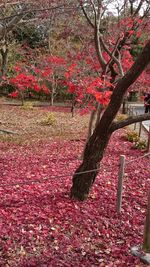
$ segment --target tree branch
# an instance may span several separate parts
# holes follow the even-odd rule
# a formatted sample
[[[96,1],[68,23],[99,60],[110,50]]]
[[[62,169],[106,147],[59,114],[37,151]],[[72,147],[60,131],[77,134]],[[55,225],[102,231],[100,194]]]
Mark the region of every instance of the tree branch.
[[[141,0],[138,6],[133,15],[136,16],[139,12],[144,2],[144,0]]]
[[[84,15],[88,22],[94,30],[94,25],[90,19],[86,11],[85,12],[85,8],[84,8],[82,3],[80,3],[80,5]]]
[[[117,59],[115,55],[116,51],[118,51],[118,53],[117,53],[119,57],[119,52],[117,49],[117,47],[115,44],[115,51],[113,52],[110,51],[106,44],[105,44],[103,39],[101,35],[100,38],[100,40],[104,49],[106,52],[114,62],[115,63],[116,63],[120,71],[122,77],[124,75],[123,68],[122,70],[121,60],[118,59],[118,57]],[[118,43],[118,40],[117,41]]]
[[[92,0],[90,1],[93,8],[93,10],[95,15],[95,19],[97,19],[97,16],[96,7],[93,1],[94,0]]]
[[[94,0],[92,0],[90,1],[93,9],[94,15],[94,22],[93,24],[89,17],[84,7],[82,2],[80,2],[80,5],[84,15],[86,19],[90,25],[94,30],[94,36],[95,46],[99,62],[103,70],[106,68],[106,63],[104,58],[102,54],[102,51],[101,44],[99,36],[100,32],[101,15],[102,8],[99,2],[98,9],[98,11],[97,12],[96,7],[93,1]]]
[[[0,132],[8,134],[18,134],[18,133],[8,130],[0,129]]]
[[[26,15],[22,15],[23,13],[24,10],[25,12],[25,8],[24,8],[20,11],[21,12],[17,14],[9,21],[11,22],[0,24],[0,40],[3,39],[3,38],[5,34],[5,33],[10,31],[15,27],[17,23],[21,21],[21,19]]]
[[[149,15],[150,7],[150,2],[148,1],[149,2],[145,1],[149,4],[148,5],[145,11],[144,12],[143,16],[141,17],[143,18],[147,17]]]
[[[129,125],[135,123],[143,121],[150,120],[150,114],[143,114],[141,115],[131,116],[124,120],[119,122],[113,122],[110,128],[110,131],[113,132],[119,129]]]
[[[48,8],[36,9],[36,8],[25,10],[21,10],[23,11],[18,14],[14,14],[9,16],[7,16],[4,18],[0,18],[0,21],[9,20],[7,19],[12,19],[17,16],[21,16],[21,15],[23,16],[29,14],[31,12],[35,12],[36,14],[36,12],[51,11],[58,9],[64,8],[68,6],[66,5],[62,4],[64,5],[60,5]],[[69,7],[68,8],[69,10]]]
[[[104,113],[98,126],[97,131],[99,131],[102,129],[107,129],[108,131],[109,126],[111,127],[113,121],[121,105],[124,95],[128,89],[130,85],[132,85],[144,70],[149,63],[150,61],[150,38],[147,43],[143,49],[141,53],[136,60],[132,66],[127,72],[124,76],[124,77],[119,80],[116,86],[113,91],[110,101],[110,102]],[[105,130],[104,133],[105,135]]]
[[[103,70],[105,70],[106,66],[106,62],[102,54],[102,50],[100,36],[100,32],[99,28],[100,30],[101,18],[101,7],[99,7],[98,12],[99,13],[96,13],[96,9],[94,5],[93,9],[94,7],[95,19],[94,32],[94,36],[95,46],[99,62]]]

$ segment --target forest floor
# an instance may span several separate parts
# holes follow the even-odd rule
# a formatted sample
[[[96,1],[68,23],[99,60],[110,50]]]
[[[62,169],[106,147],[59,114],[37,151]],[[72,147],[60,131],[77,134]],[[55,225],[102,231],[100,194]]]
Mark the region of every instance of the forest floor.
[[[81,161],[80,156],[82,152],[87,131],[88,115],[78,114],[72,119],[69,109],[55,108],[51,111],[49,107],[41,108],[35,108],[30,110],[20,107],[0,105],[0,129],[13,131],[17,134],[6,134],[0,131],[0,252],[0,267],[7,267],[102,267],[139,267],[144,266],[139,259],[131,255],[131,247],[135,245],[142,245],[144,225],[146,211],[148,190],[150,186],[150,159],[145,157],[126,165],[123,190],[123,200],[121,214],[116,213],[116,201],[119,159],[120,155],[124,154],[127,160],[132,160],[144,155],[144,152],[133,149],[133,145],[126,140],[125,130],[120,130],[113,134],[101,164],[101,169],[87,201],[81,202],[71,200],[69,196],[73,173]],[[53,112],[49,116],[52,125],[47,125],[47,112]]]

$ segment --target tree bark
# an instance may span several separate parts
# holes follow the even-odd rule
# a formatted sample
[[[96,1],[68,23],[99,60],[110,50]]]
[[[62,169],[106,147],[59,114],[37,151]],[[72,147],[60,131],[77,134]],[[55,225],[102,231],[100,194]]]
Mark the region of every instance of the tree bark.
[[[91,112],[88,128],[88,132],[86,141],[84,147],[83,151],[81,155],[81,159],[83,159],[83,157],[86,145],[90,137],[93,133],[94,130],[98,124],[99,123],[102,110],[103,110],[101,105],[97,103],[96,106],[96,110],[94,110]],[[95,122],[95,118],[96,116],[96,120]]]
[[[103,109],[102,105],[99,103],[97,109],[97,115],[96,113],[97,116],[95,124],[95,128],[97,126],[100,120]]]
[[[146,114],[137,115],[135,116],[131,116],[124,120],[119,122],[114,122],[111,124],[110,131],[113,132],[119,129],[132,124],[135,123],[144,121],[149,120],[150,120],[150,113],[146,113]]]
[[[2,58],[1,73],[1,77],[5,75],[6,75],[7,71],[7,60],[8,52],[8,48],[4,49],[0,49],[1,54]]]
[[[100,166],[100,162],[103,157],[104,152],[109,140],[110,136],[110,135],[101,136],[103,137],[97,143],[97,135],[95,132],[90,138],[86,146],[84,153],[84,158],[82,163],[76,171],[73,177],[73,184],[71,190],[71,198],[73,198],[82,201],[86,199],[88,197],[90,189],[92,186],[99,171]]]
[[[127,97],[125,96],[124,95],[122,106],[122,113],[124,114],[128,113],[126,111],[127,100]]]
[[[22,13],[25,12],[27,8],[24,6],[16,16],[15,15],[13,16],[12,14],[12,18],[7,24],[6,26],[4,22],[4,24],[2,23],[0,23],[0,42],[4,37],[5,33],[7,32],[7,33],[13,30],[14,26],[15,28],[17,24],[18,26],[18,24],[27,14],[28,13],[24,14]]]
[[[54,104],[54,92],[52,87],[51,98],[51,106],[55,105]]]
[[[54,99],[56,88],[56,84],[54,74],[53,76],[52,84],[51,97],[51,106],[55,105],[54,104]]]
[[[150,40],[149,40],[141,53],[131,68],[117,84],[114,90],[109,104],[107,108],[103,114],[100,121],[95,129],[93,134],[87,143],[84,154],[83,161],[79,167],[76,171],[73,177],[73,184],[71,190],[71,197],[75,199],[82,200],[86,199],[93,184],[97,175],[101,160],[102,160],[104,153],[108,143],[111,136],[112,131],[111,126],[113,125],[113,121],[119,110],[121,106],[122,101],[125,94],[130,85],[134,83],[134,82],[139,76],[148,64],[150,61]],[[91,170],[95,170],[96,171],[86,172]]]

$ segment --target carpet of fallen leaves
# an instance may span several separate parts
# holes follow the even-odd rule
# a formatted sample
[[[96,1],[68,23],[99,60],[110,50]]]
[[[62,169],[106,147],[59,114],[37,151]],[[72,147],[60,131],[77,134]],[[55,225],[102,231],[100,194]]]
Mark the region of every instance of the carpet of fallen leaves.
[[[118,162],[120,154],[124,154],[129,161],[143,155],[143,152],[132,149],[132,145],[123,138],[124,134],[123,130],[116,132],[112,137],[101,165],[101,169],[94,186],[87,201],[83,202],[72,201],[69,197],[69,192],[71,185],[72,174],[80,162],[80,157],[84,144],[82,137],[85,137],[85,132],[87,120],[87,116],[71,118],[71,114],[56,112],[58,127],[42,126],[37,123],[47,110],[42,108],[31,111],[25,111],[18,107],[5,106],[0,108],[1,129],[8,129],[19,133],[11,137],[1,134],[0,149],[0,261],[0,267],[94,267],[98,266],[109,267],[135,267],[144,266],[137,258],[131,255],[130,250],[133,245],[142,244],[144,223],[147,203],[147,195],[150,184],[150,158],[143,158],[127,165],[125,171],[122,211],[119,216],[116,212],[116,193],[118,174]],[[78,133],[83,131],[81,139],[77,138]],[[59,135],[59,121],[63,128]],[[67,131],[74,134],[72,139]]]

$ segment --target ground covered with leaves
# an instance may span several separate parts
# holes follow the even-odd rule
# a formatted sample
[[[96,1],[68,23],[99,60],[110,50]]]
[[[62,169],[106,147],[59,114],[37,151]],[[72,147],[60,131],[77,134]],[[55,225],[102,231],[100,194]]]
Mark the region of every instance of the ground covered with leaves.
[[[19,107],[1,106],[0,113],[1,129],[7,129],[19,133],[15,135],[0,134],[0,206],[0,267],[77,267],[116,266],[123,267],[128,266],[132,267],[144,266],[137,257],[132,256],[130,250],[132,246],[142,244],[144,224],[146,210],[148,189],[150,185],[150,161],[148,157],[138,160],[126,165],[125,172],[122,211],[119,216],[116,212],[116,194],[119,158],[120,154],[124,154],[128,161],[142,156],[143,152],[133,149],[131,144],[124,137],[124,130],[119,131],[113,135],[102,162],[100,171],[94,186],[87,201],[83,202],[72,201],[69,197],[69,193],[73,173],[81,161],[80,157],[84,144],[88,116],[77,115],[73,119],[69,112],[55,112],[56,122],[52,125],[45,125],[41,124],[42,119],[49,110],[45,107],[28,111]]]

